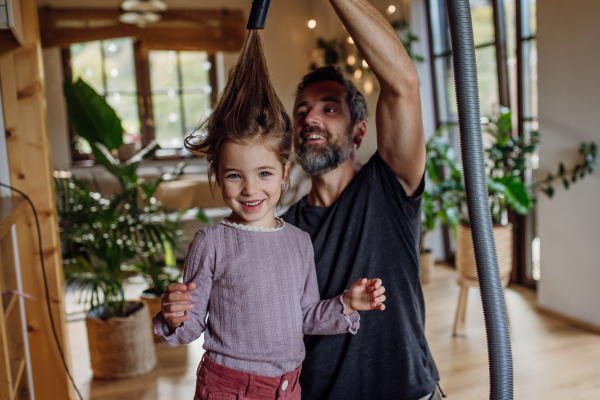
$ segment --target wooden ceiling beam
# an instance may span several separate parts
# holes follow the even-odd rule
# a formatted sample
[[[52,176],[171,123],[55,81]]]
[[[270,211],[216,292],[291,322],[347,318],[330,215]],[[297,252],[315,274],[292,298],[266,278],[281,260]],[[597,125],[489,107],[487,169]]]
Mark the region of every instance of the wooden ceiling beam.
[[[117,20],[122,11],[111,9],[59,9],[43,7],[39,9],[41,34],[43,47],[67,47],[74,43],[123,37],[134,37],[143,42],[144,49],[196,50],[200,49],[211,52],[218,51],[237,51],[241,49],[245,36],[245,20],[241,10],[208,10],[190,9],[168,10],[162,13],[162,20],[142,28],[135,25],[122,23]]]

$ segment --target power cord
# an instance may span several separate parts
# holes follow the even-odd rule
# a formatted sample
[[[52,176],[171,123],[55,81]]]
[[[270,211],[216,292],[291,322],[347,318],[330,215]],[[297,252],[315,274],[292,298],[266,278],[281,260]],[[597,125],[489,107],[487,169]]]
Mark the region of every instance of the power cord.
[[[84,400],[75,383],[67,365],[63,351],[57,335],[54,321],[51,309],[49,296],[49,292],[44,261],[43,256],[41,232],[37,212],[32,202],[27,195],[26,195],[21,191],[9,185],[0,182],[0,185],[16,192],[22,196],[30,205],[33,211],[36,223],[38,238],[38,242],[40,258],[42,268],[45,291],[48,312],[54,337],[56,343],[65,369],[75,390],[77,393],[80,400]]]

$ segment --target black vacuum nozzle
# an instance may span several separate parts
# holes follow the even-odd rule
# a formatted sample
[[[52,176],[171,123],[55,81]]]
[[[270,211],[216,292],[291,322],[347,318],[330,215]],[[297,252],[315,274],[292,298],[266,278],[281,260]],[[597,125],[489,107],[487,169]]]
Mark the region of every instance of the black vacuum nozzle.
[[[253,0],[252,6],[247,26],[247,30],[254,29],[264,29],[271,4],[271,0]]]

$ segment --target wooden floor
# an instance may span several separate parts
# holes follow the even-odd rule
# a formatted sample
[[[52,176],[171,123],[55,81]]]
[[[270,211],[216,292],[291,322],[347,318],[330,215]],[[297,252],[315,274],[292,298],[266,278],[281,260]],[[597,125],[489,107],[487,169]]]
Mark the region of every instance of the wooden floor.
[[[515,372],[515,399],[540,400],[585,400],[600,399],[600,335],[587,332],[537,313],[535,309],[535,292],[511,285],[507,290],[506,296],[510,320]],[[426,334],[441,375],[441,386],[449,399],[466,400],[484,400],[489,398],[487,355],[483,318],[478,290],[472,287],[468,303],[465,335],[457,338],[450,337],[458,296],[455,270],[441,266],[436,268],[433,280],[424,287],[427,310]],[[74,378],[85,399],[137,399],[152,400],[193,399],[196,369],[202,353],[201,339],[187,347],[169,348],[161,343],[156,345],[159,366],[153,372],[138,378],[115,381],[92,380],[84,321],[68,323]]]

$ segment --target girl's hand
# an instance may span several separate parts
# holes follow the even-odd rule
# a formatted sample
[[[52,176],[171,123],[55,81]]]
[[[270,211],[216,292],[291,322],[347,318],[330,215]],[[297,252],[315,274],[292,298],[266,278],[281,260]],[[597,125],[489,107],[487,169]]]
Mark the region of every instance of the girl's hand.
[[[376,309],[383,311],[385,308],[384,302],[387,296],[383,295],[385,290],[380,279],[375,279],[367,280],[365,277],[355,282],[344,295],[343,299],[346,306],[346,314],[350,314],[355,311],[360,310],[364,311]]]
[[[164,318],[172,332],[190,318],[186,313],[186,311],[193,309],[193,304],[191,304],[192,297],[191,293],[196,287],[195,283],[184,284],[176,283],[172,283],[168,285],[161,301],[161,308]]]

